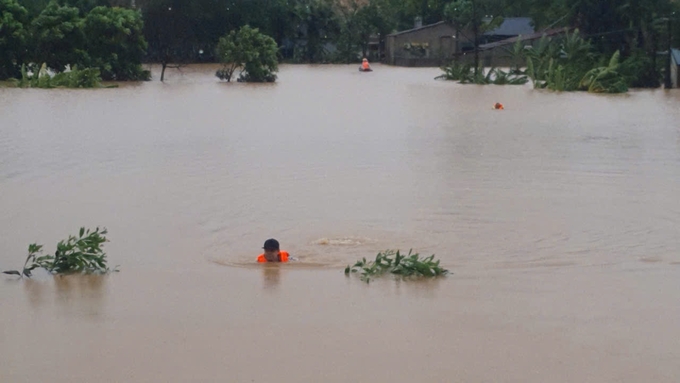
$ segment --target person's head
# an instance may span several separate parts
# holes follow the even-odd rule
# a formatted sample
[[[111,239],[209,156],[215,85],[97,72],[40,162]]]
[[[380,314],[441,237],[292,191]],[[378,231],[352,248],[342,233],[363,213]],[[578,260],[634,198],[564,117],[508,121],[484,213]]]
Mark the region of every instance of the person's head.
[[[362,58],[364,59],[361,61],[366,62],[368,61],[367,58]]]
[[[268,262],[274,262],[279,260],[280,248],[279,242],[275,239],[269,239],[265,241],[263,248],[265,257]]]

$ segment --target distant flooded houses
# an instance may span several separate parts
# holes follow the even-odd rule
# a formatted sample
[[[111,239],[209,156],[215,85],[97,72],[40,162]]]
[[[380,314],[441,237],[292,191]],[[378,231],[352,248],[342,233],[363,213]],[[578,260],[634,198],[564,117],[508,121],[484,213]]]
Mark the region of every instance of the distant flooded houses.
[[[397,32],[386,36],[385,49],[385,62],[390,65],[410,67],[438,67],[451,62],[455,57],[467,62],[471,62],[475,48],[474,35],[470,29],[457,30],[454,24],[443,21],[437,23],[423,26],[416,23],[413,29]],[[510,48],[520,39],[527,44],[531,44],[543,36],[553,36],[558,34],[565,33],[565,29],[555,29],[536,32],[531,19],[526,17],[516,17],[512,18],[504,18],[503,22],[496,28],[479,35],[480,60],[484,66],[508,66],[511,60]]]

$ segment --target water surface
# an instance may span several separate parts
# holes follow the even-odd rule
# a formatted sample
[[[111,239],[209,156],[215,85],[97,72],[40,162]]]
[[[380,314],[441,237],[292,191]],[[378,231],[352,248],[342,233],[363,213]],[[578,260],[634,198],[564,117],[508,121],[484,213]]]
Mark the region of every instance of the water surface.
[[[679,291],[680,271],[680,127],[680,92],[639,91],[617,96],[547,93],[526,87],[470,86],[433,81],[439,70],[378,67],[371,73],[359,73],[354,66],[282,66],[278,83],[254,85],[218,83],[212,66],[196,66],[169,73],[167,83],[152,82],[102,90],[0,90],[0,267],[20,268],[28,243],[44,243],[48,249],[81,226],[105,226],[110,230],[109,258],[122,272],[106,277],[37,278],[31,282],[0,278],[0,382],[170,382],[205,381],[264,382],[392,382],[491,381],[524,382],[676,382],[680,380]],[[366,285],[342,275],[342,266],[390,247],[436,254],[455,274],[443,280],[413,283],[384,280]],[[263,267],[253,262],[264,239],[275,237],[301,262]],[[504,103],[505,111],[491,110],[495,101]]]

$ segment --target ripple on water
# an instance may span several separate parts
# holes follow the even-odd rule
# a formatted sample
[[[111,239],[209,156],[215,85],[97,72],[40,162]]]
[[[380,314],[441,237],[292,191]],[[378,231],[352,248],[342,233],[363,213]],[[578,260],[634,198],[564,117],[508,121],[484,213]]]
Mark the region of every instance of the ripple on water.
[[[356,237],[344,237],[340,238],[320,238],[312,243],[316,245],[327,246],[359,246],[371,243],[376,243],[377,241],[368,238]]]

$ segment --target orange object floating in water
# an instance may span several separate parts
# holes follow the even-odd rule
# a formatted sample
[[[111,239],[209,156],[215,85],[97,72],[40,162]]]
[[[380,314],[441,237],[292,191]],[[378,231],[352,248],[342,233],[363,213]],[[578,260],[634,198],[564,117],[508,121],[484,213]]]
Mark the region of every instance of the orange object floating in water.
[[[504,108],[503,104],[499,103],[496,103],[493,107],[493,109],[498,110],[504,110]]]

